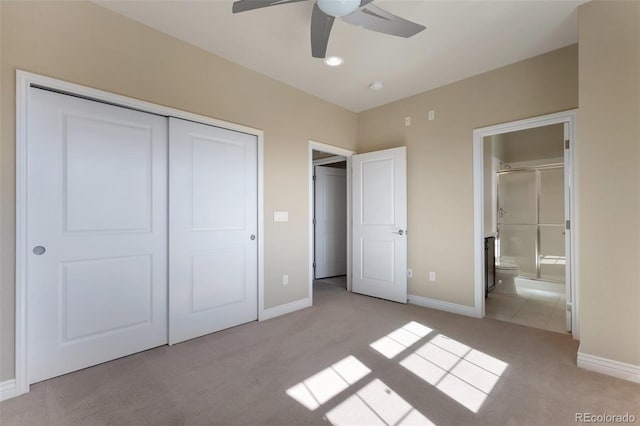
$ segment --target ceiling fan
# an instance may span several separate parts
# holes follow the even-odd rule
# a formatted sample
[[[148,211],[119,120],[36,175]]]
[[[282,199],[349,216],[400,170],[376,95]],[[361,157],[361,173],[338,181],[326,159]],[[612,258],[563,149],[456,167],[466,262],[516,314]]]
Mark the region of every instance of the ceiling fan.
[[[335,18],[340,17],[347,23],[365,28],[376,32],[408,38],[424,30],[426,27],[399,17],[371,4],[373,0],[316,0],[314,6],[311,19],[311,40],[312,56],[316,58],[325,58],[330,34]],[[272,6],[309,0],[238,0],[233,3],[233,13],[237,13]]]

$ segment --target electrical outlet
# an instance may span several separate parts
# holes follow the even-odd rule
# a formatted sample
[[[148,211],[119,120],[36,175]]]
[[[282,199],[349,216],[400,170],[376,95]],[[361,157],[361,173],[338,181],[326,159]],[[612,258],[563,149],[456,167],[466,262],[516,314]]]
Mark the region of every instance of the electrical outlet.
[[[435,282],[436,280],[436,273],[434,272],[429,272],[429,279],[431,282]]]
[[[283,285],[288,285],[289,280],[288,275],[284,274],[286,275],[283,275],[282,281]]]
[[[407,276],[408,278],[412,278],[413,273],[412,268],[408,268],[407,272]]]
[[[411,125],[411,118],[412,117],[409,116],[405,117],[405,126],[407,126],[407,127]]]
[[[435,112],[434,110],[430,110],[429,112],[428,110],[428,120],[435,120]]]

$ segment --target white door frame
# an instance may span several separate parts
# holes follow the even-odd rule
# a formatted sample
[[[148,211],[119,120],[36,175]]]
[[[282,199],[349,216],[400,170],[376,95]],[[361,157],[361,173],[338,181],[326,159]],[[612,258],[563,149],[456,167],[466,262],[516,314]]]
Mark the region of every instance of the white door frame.
[[[577,232],[578,226],[576,177],[576,110],[571,110],[527,119],[475,129],[473,133],[474,218],[474,276],[475,316],[483,318],[485,314],[484,281],[484,237],[483,233],[484,223],[484,172],[483,141],[485,137],[499,134],[555,124],[568,124],[568,137],[570,145],[568,167],[569,182],[565,182],[565,187],[570,189],[568,198],[570,206],[570,237],[569,262],[571,282],[565,284],[570,285],[572,300],[572,334],[574,339],[579,340],[579,304],[578,273]]]
[[[52,78],[19,70],[16,70],[16,230],[15,335],[15,396],[29,392],[27,356],[27,348],[28,325],[26,319],[28,301],[26,279],[27,227],[26,213],[27,205],[26,189],[27,179],[27,124],[29,101],[29,89],[33,86],[48,89],[97,101],[167,117],[175,117],[245,133],[257,136],[258,150],[257,171],[258,189],[257,193],[258,213],[258,320],[264,319],[264,232],[263,163],[263,143],[264,135],[262,130],[186,112],[171,108]]]
[[[308,153],[309,175],[309,273],[309,297],[313,305],[313,287],[314,273],[313,269],[314,255],[314,227],[313,223],[314,201],[314,192],[313,181],[314,167],[313,152],[314,150],[332,154],[341,157],[340,161],[346,160],[347,210],[347,291],[351,292],[352,276],[352,264],[351,255],[352,251],[351,220],[352,208],[351,181],[352,177],[351,168],[351,158],[356,152],[342,148],[310,140],[309,141]],[[334,158],[331,162],[336,162]],[[325,162],[322,164],[329,164]]]

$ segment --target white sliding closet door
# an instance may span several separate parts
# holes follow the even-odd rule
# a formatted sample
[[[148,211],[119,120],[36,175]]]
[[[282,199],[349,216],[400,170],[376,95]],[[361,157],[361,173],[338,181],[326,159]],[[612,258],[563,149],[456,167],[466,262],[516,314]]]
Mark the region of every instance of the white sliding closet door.
[[[170,325],[169,340],[172,344],[257,319],[257,138],[251,135],[170,117],[170,181],[169,186],[170,210],[169,243],[171,260],[169,269]]]
[[[27,163],[27,264],[28,382],[32,383],[167,343],[167,143],[166,118],[43,90],[32,88],[29,93]]]

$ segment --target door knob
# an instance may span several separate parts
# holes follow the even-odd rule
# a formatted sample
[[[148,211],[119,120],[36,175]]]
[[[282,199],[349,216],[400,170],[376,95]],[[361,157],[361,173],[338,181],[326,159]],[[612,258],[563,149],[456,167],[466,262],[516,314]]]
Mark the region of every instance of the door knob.
[[[251,240],[255,240],[256,238],[256,237],[253,233],[250,237]]]
[[[33,248],[33,253],[36,255],[41,255],[45,253],[46,251],[45,247],[41,246],[37,246]]]
[[[403,235],[405,234],[405,231],[401,229],[397,232],[393,232],[394,234]]]

